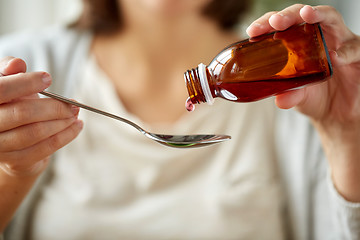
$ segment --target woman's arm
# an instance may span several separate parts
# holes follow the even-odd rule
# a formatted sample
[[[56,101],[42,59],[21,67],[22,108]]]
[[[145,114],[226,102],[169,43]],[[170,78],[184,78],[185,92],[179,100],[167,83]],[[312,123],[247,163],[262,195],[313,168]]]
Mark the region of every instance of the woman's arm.
[[[3,171],[0,170],[0,189],[1,193],[0,198],[0,233],[4,230],[7,224],[10,220],[20,204],[30,190],[34,183],[37,178],[38,174],[30,176],[24,177],[14,177],[9,175]]]
[[[0,60],[0,193],[0,232],[2,232],[18,207],[42,171],[46,168],[48,161],[50,155],[73,140],[79,133],[82,128],[82,122],[77,119],[79,109],[52,99],[39,99],[37,93],[47,88],[51,83],[51,78],[49,74],[42,72],[38,72],[26,73],[26,63],[20,59],[9,57]]]

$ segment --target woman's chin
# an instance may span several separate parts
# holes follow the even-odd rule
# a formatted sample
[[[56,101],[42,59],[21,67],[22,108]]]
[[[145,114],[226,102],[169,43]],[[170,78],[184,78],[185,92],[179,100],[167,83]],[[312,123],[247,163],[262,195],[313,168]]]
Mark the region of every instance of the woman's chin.
[[[142,1],[147,8],[154,13],[164,16],[174,16],[179,15],[190,12],[197,11],[201,11],[201,10],[206,4],[210,0],[156,0],[140,0],[138,1]]]

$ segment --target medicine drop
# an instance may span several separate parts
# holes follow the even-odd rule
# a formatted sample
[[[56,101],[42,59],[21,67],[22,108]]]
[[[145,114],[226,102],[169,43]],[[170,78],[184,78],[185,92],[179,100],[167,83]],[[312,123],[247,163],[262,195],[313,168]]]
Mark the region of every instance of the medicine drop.
[[[190,98],[191,97],[187,98],[185,105],[187,111],[191,112],[195,110],[195,106],[191,100]]]

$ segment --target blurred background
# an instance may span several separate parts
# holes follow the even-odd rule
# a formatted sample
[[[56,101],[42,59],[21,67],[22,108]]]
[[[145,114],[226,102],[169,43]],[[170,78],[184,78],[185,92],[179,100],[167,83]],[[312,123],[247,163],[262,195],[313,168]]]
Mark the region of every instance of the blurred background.
[[[82,7],[81,0],[0,0],[0,34],[3,34],[25,29],[37,29],[46,27],[50,25],[59,24],[65,24],[74,20],[77,16]],[[332,5],[340,11],[344,17],[345,21],[352,31],[360,35],[360,0],[302,0],[298,1],[292,0],[254,0],[254,5],[251,12],[249,14],[244,20],[244,26],[267,11],[275,10],[279,10],[294,3],[303,3],[313,5],[323,4]]]

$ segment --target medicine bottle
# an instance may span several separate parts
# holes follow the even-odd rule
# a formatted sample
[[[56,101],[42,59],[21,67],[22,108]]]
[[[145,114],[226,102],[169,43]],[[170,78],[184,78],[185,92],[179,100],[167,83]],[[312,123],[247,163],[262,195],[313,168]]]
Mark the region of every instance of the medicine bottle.
[[[313,83],[325,80],[332,75],[332,69],[327,49],[320,25],[303,23],[292,27],[284,31],[280,31],[274,32],[254,38],[247,39],[233,44],[229,46],[219,53],[211,62],[208,66],[201,64],[196,68],[185,72],[184,76],[189,96],[187,103],[188,111],[192,110],[190,106],[197,103],[207,102],[209,104],[213,104],[215,98],[219,97],[234,102],[248,102],[255,101],[272,96]]]

